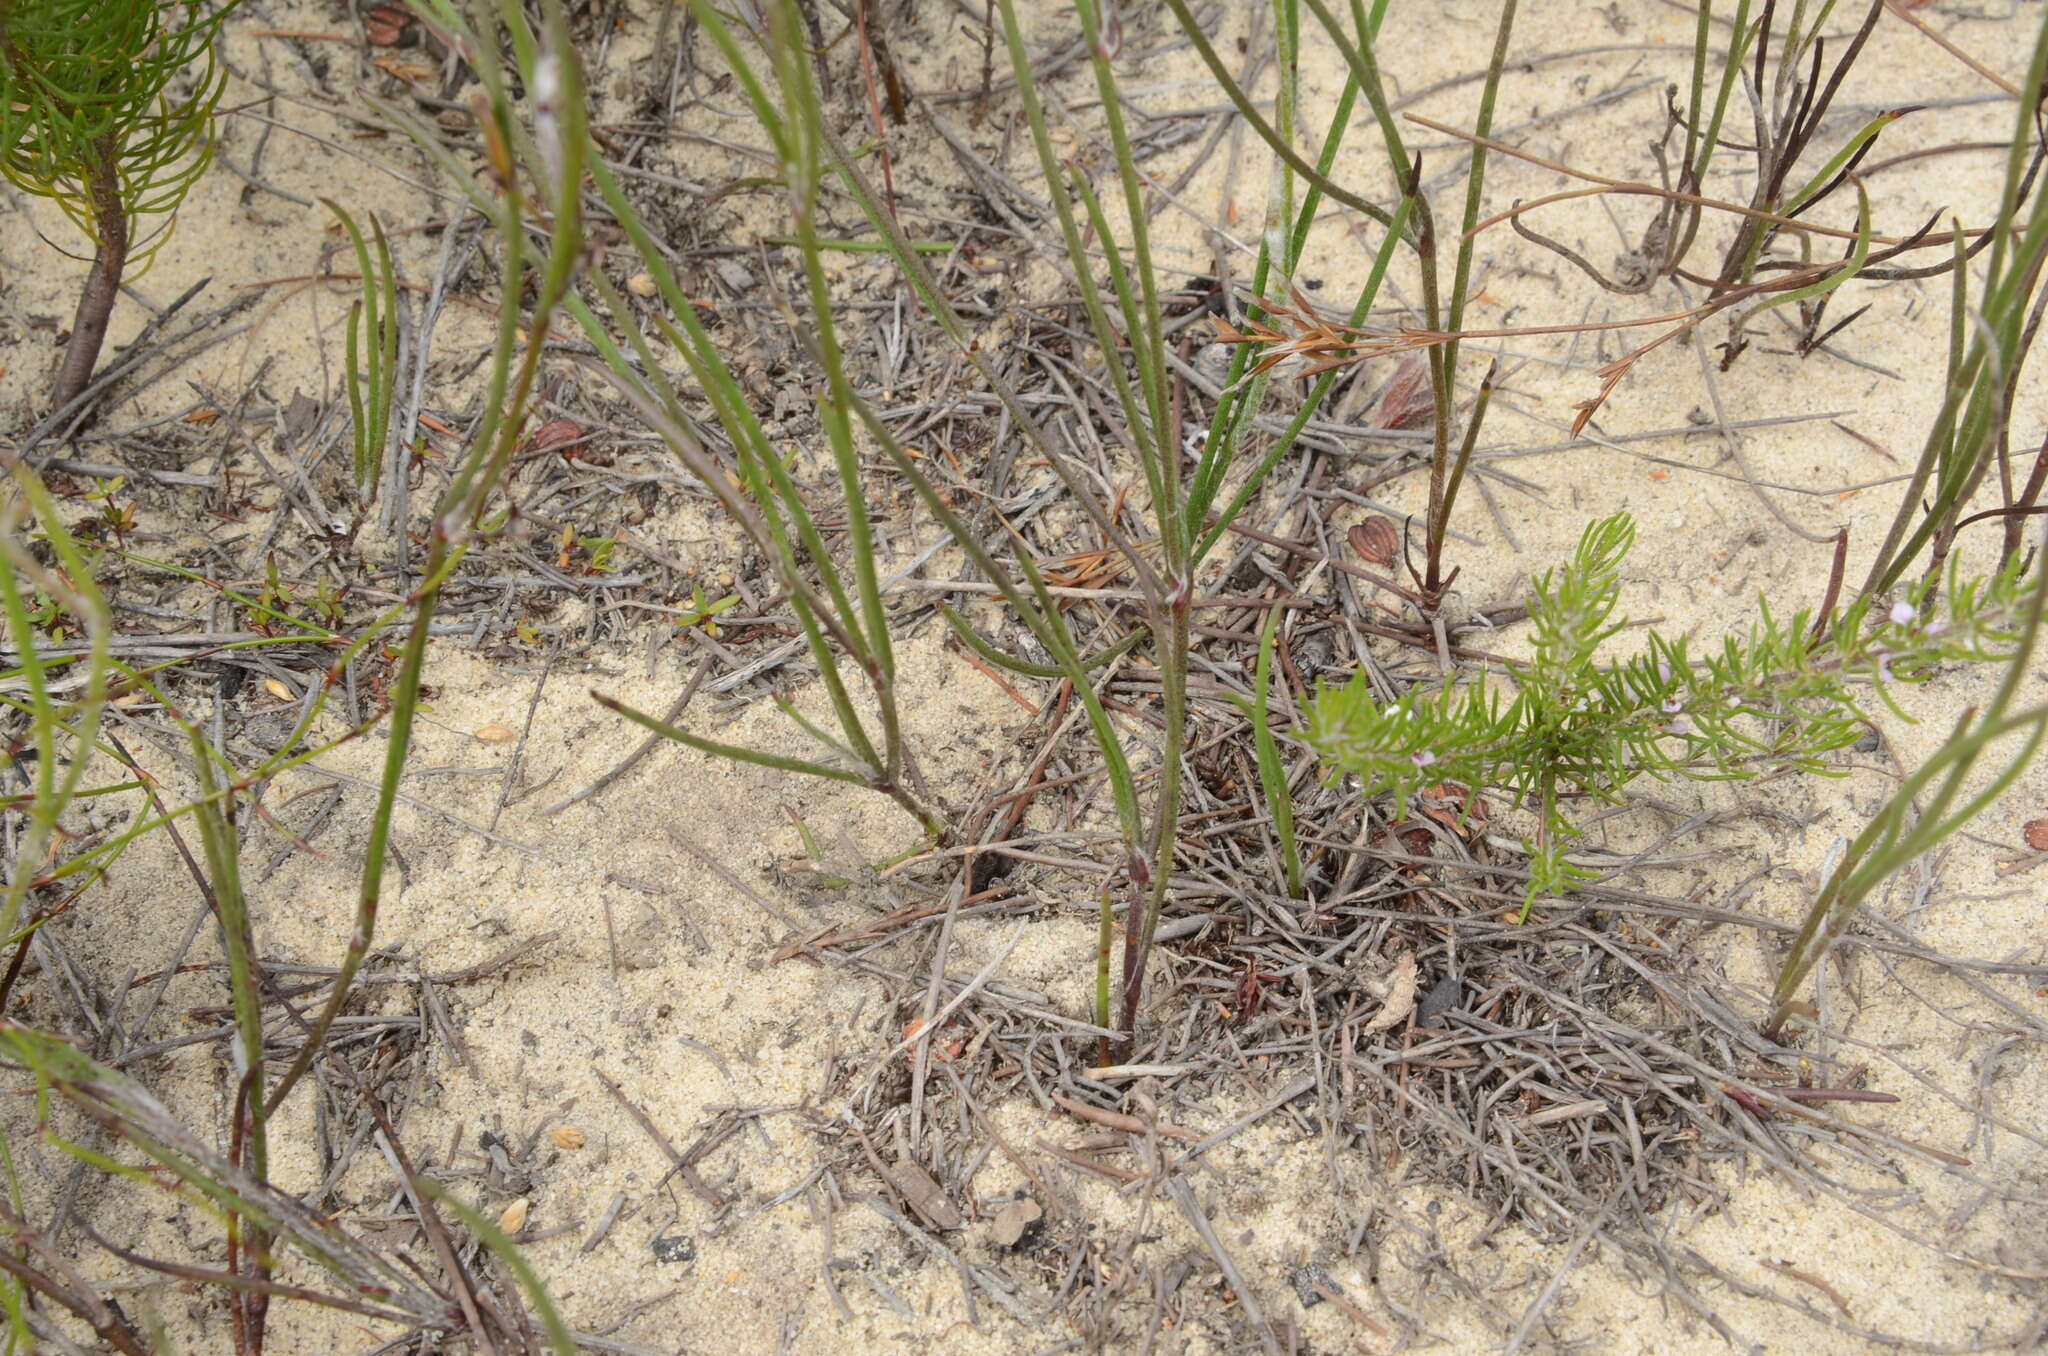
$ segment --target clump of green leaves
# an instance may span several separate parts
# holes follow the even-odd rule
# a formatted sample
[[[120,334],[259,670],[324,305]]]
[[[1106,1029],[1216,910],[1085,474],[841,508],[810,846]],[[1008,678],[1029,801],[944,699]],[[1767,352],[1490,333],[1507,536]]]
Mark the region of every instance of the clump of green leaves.
[[[172,214],[211,160],[213,112],[226,80],[213,57],[212,43],[233,2],[209,6],[197,0],[139,3],[128,0],[9,0],[0,6],[0,173],[21,190],[53,201],[92,243],[96,254],[55,391],[55,406],[68,406],[89,381],[122,275],[146,264],[167,237]],[[134,237],[139,218],[162,216],[162,226],[140,239]]]
[[[1362,671],[1342,688],[1321,691],[1312,705],[1307,738],[1338,770],[1363,778],[1366,792],[1392,795],[1401,814],[1410,798],[1441,782],[1508,789],[1537,815],[1523,918],[1538,897],[1564,892],[1588,875],[1565,855],[1577,831],[1563,806],[1575,796],[1613,803],[1637,776],[1726,781],[1784,768],[1829,773],[1826,756],[1855,742],[1869,717],[1872,697],[1905,720],[1888,689],[1892,683],[1922,681],[1939,662],[2011,659],[2019,638],[2014,621],[2025,585],[2017,563],[1984,580],[1965,580],[1954,568],[1887,605],[1860,599],[1830,629],[1803,612],[1781,621],[1763,602],[1749,630],[1697,654],[1687,638],[1648,633],[1639,654],[1616,661],[1603,653],[1627,622],[1616,619],[1622,565],[1635,539],[1634,522],[1622,513],[1589,525],[1569,563],[1536,579],[1529,597],[1533,657],[1499,682],[1483,672],[1468,681],[1416,689],[1382,703]]]
[[[367,514],[377,491],[389,449],[391,420],[395,400],[400,330],[399,293],[391,248],[381,222],[373,214],[370,223],[375,250],[351,215],[332,200],[322,200],[344,227],[353,246],[361,281],[361,296],[350,309],[347,337],[347,391],[351,409],[353,486],[363,513]]]

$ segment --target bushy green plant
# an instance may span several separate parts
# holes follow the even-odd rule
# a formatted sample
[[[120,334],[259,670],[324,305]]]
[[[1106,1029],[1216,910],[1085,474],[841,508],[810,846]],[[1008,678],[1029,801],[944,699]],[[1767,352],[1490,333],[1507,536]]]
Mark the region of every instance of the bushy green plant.
[[[1161,310],[1162,278],[1148,240],[1142,179],[1124,123],[1104,11],[1085,0],[1075,9],[1107,120],[1116,203],[1107,208],[1088,175],[1057,157],[1013,5],[994,6],[1069,269],[1144,485],[1149,541],[1125,527],[1114,507],[990,359],[823,110],[798,8],[785,0],[739,16],[698,0],[691,10],[756,117],[775,159],[791,229],[775,241],[796,252],[802,283],[785,303],[789,325],[821,379],[816,411],[826,475],[835,481],[847,528],[844,564],[827,542],[794,472],[804,455],[776,449],[665,253],[601,156],[590,157],[591,183],[626,239],[616,248],[651,278],[665,314],[628,302],[602,270],[587,274],[590,296],[564,302],[602,358],[602,372],[776,569],[834,711],[831,731],[785,707],[818,752],[803,758],[721,742],[599,698],[654,731],[713,755],[864,786],[893,798],[936,836],[950,830],[943,810],[920,792],[898,718],[889,612],[881,590],[856,450],[863,435],[1054,662],[1037,665],[1003,653],[948,609],[945,616],[965,645],[1010,671],[1071,681],[1104,765],[1126,851],[1105,869],[1120,878],[1130,898],[1119,1015],[1113,1015],[1106,973],[1097,995],[1097,1022],[1133,1031],[1148,955],[1168,893],[1181,807],[1192,605],[1199,568],[1333,387],[1328,373],[1252,468],[1239,467],[1267,388],[1257,340],[1244,344],[1197,461],[1188,466],[1171,417],[1173,340]],[[821,214],[828,185],[848,193],[945,338],[1002,404],[1010,424],[1054,473],[1142,596],[1144,626],[1094,654],[1083,651],[1021,536],[971,523],[933,483],[849,377],[825,265]],[[1141,805],[1133,762],[1153,753],[1119,731],[1096,693],[1095,671],[1147,639],[1163,686],[1163,719],[1151,805]],[[523,76],[534,51],[517,5],[423,0],[422,10],[481,74],[495,110],[511,109],[499,38],[505,36]],[[1319,187],[1300,192],[1291,169],[1276,176],[1252,285],[1276,305],[1284,297],[1323,198]],[[707,440],[662,365],[663,349],[679,354],[726,446]],[[387,107],[476,199],[484,188],[409,111]],[[1361,320],[1374,304],[1395,246],[1390,233],[1351,314]],[[1355,84],[1334,112],[1320,161],[1327,171],[1348,125]],[[543,161],[538,119],[511,141],[529,173]],[[1299,94],[1289,79],[1275,106],[1291,137]],[[873,715],[854,705],[842,664],[867,684]],[[1282,0],[1284,41],[1301,32],[1293,0]],[[1382,220],[1407,221],[1407,205]]]
[[[857,452],[861,438],[916,496],[1053,662],[1011,657],[944,609],[961,642],[1017,674],[1068,680],[1088,717],[1127,850],[1104,870],[1128,892],[1121,1006],[1112,1016],[1107,972],[1098,985],[1096,1020],[1130,1035],[1177,848],[1193,589],[1207,558],[1292,448],[1346,366],[1377,353],[1415,351],[1426,357],[1433,421],[1418,603],[1426,623],[1454,572],[1443,559],[1449,523],[1492,393],[1486,380],[1460,417],[1458,360],[1476,236],[1553,197],[1480,221],[1487,156],[1520,153],[1489,138],[1497,86],[1509,63],[1516,6],[1502,6],[1474,129],[1448,129],[1472,143],[1458,231],[1440,230],[1375,55],[1386,1],[1279,0],[1274,9],[1280,77],[1270,104],[1240,89],[1187,5],[1167,0],[1185,36],[1276,160],[1242,319],[1222,332],[1236,350],[1191,465],[1173,436],[1173,369],[1139,173],[1113,68],[1117,24],[1087,0],[1073,10],[1104,112],[1105,186],[1058,155],[1012,2],[992,6],[1083,322],[1144,491],[1139,516],[1115,513],[992,361],[823,109],[799,8],[787,0],[737,12],[693,0],[692,13],[764,132],[791,228],[768,242],[795,252],[801,284],[778,302],[820,381],[817,410],[823,469],[843,504],[846,550],[836,555],[797,476],[807,452],[775,447],[667,256],[601,156],[590,156],[591,183],[625,238],[611,248],[655,283],[651,307],[627,299],[603,269],[562,303],[599,354],[601,371],[775,567],[830,699],[836,730],[789,712],[818,750],[812,758],[727,744],[611,703],[626,716],[703,752],[864,786],[892,797],[937,837],[950,830],[946,809],[920,792],[897,710],[890,612],[877,575]],[[1685,642],[1652,637],[1636,661],[1604,658],[1628,527],[1598,524],[1571,565],[1539,586],[1536,661],[1514,673],[1512,692],[1483,675],[1379,708],[1360,686],[1326,696],[1317,711],[1337,759],[1396,797],[1445,779],[1511,787],[1541,810],[1530,898],[1569,887],[1573,796],[1616,797],[1636,775],[1731,777],[1786,765],[1817,770],[1858,728],[1861,684],[1914,677],[1943,656],[2006,657],[2026,647],[2007,630],[2020,588],[2013,564],[1981,585],[1949,575],[1936,623],[1930,589],[1906,589],[1907,621],[1894,620],[1875,589],[1817,629],[1763,614],[1747,634],[1694,661]],[[1724,313],[1740,323],[1796,301],[1811,331],[1829,294],[1925,237],[1873,253],[1874,226],[1852,166],[1896,115],[1879,117],[1831,148],[1814,146],[1820,117],[1868,31],[1813,90],[1803,64],[1820,59],[1819,14],[1799,9],[1767,45],[1773,9],[1742,4],[1714,83],[1703,14],[1688,110],[1665,130],[1685,129],[1677,187],[1597,182],[1659,201],[1638,291],[1675,275],[1707,211],[1747,224],[1709,298],[1606,367],[1582,423],[1639,357]],[[1020,536],[964,518],[849,380],[826,270],[823,204],[834,191],[850,197],[945,339],[1001,405],[1008,425],[1063,483],[1102,551],[1117,558],[1140,599],[1141,627],[1092,655],[1082,650]],[[543,96],[515,120],[511,73],[540,90],[528,20],[513,0],[423,0],[422,10],[484,78],[500,175],[542,176],[563,143],[558,109]],[[1746,54],[1768,49],[1770,187],[1751,206],[1704,198],[1696,191]],[[1321,208],[1333,201],[1371,221],[1379,244],[1348,318],[1325,317],[1292,287]],[[1994,250],[1995,310],[2006,328],[2038,281],[2040,196],[2025,204],[2023,117],[2000,210],[2025,240]],[[1131,647],[1146,644],[1162,687],[1161,735],[1151,747],[1113,725],[1090,676]],[[1846,244],[1843,258],[1770,269],[1756,261],[1763,244],[1844,184],[1858,196],[1855,229],[1809,228]],[[1305,5],[1348,75],[1313,161],[1303,156],[1298,66]],[[1377,204],[1329,177],[1361,102],[1393,173],[1393,196]],[[1413,262],[1423,323],[1393,331],[1364,328],[1392,268]],[[1276,439],[1254,432],[1276,365],[1294,357],[1314,382]],[[1287,788],[1273,748],[1263,747],[1260,779],[1285,864],[1299,862]],[[1978,414],[1996,416],[2019,367],[1959,361]],[[485,184],[406,109],[385,107],[481,203]],[[671,350],[710,406],[708,424],[662,367]],[[863,680],[874,708],[860,711],[848,689]],[[1155,777],[1134,771],[1156,749]],[[562,221],[532,222],[561,240]]]
[[[94,258],[52,397],[56,410],[69,406],[89,382],[123,276],[145,266],[167,238],[176,208],[210,162],[213,146],[212,117],[226,78],[213,57],[213,39],[236,0],[212,5],[193,0],[147,3],[123,0],[9,0],[0,6],[0,173],[21,190],[54,201],[94,246]],[[136,233],[151,215],[164,220],[139,240]]]
[[[1906,720],[1888,689],[1893,683],[1923,681],[1938,663],[1960,660],[2010,661],[2019,645],[2022,602],[2035,583],[2016,563],[1980,582],[1950,568],[1945,581],[1926,581],[1887,606],[1865,596],[1831,627],[1817,627],[1806,611],[1782,621],[1762,598],[1750,629],[1697,653],[1689,639],[1648,632],[1637,655],[1616,660],[1609,645],[1627,625],[1616,617],[1622,564],[1635,539],[1633,521],[1620,514],[1588,525],[1569,563],[1536,579],[1528,596],[1533,656],[1498,681],[1487,674],[1411,690],[1394,700],[1381,701],[1363,670],[1342,687],[1322,691],[1312,705],[1306,736],[1334,768],[1362,779],[1366,793],[1392,795],[1399,813],[1426,788],[1443,783],[1507,788],[1536,816],[1523,918],[1538,898],[1564,892],[1589,875],[1569,860],[1566,847],[1578,833],[1566,805],[1575,797],[1613,803],[1637,777],[1732,780],[1782,768],[1828,773],[1827,756],[1855,742],[1877,704]]]

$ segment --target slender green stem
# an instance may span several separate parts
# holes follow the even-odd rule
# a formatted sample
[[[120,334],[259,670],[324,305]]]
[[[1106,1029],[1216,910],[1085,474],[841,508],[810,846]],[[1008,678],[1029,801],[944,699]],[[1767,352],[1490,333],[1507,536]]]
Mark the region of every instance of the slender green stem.
[[[1487,152],[1486,140],[1490,137],[1499,84],[1507,60],[1518,0],[1504,0],[1475,122],[1465,201],[1446,327],[1454,336],[1442,346],[1447,375],[1455,381],[1460,340],[1455,336],[1462,330],[1476,242],[1474,231],[1482,206]]]
[[[1095,977],[1095,1020],[1098,1027],[1109,1030],[1111,1019],[1111,965],[1115,927],[1111,884],[1106,880],[1100,888]]]
[[[1733,92],[1739,80],[1742,64],[1755,30],[1748,20],[1752,0],[1738,0],[1730,28],[1729,47],[1724,56],[1714,102],[1707,126],[1702,130],[1699,121],[1704,68],[1710,37],[1710,4],[1702,2],[1695,35],[1693,90],[1687,126],[1688,134],[1686,172],[1678,187],[1685,192],[1689,183],[1696,192],[1703,183],[1709,165],[1719,144],[1720,131]],[[1669,247],[1666,257],[1667,268],[1688,256],[1704,215],[1696,209],[1688,213],[1684,233]]]
[[[1263,346],[1249,343],[1234,345],[1223,389],[1203,440],[1200,457],[1190,485],[1186,514],[1192,530],[1199,534],[1192,558],[1198,565],[1286,453],[1302,428],[1319,408],[1338,375],[1333,371],[1319,378],[1290,427],[1234,495],[1226,511],[1211,524],[1209,511],[1237,454],[1245,426],[1262,403],[1271,373],[1251,370]],[[1309,182],[1281,256],[1275,259],[1272,227],[1262,234],[1251,282],[1250,320],[1264,318],[1269,278],[1276,268],[1284,281],[1293,281],[1324,195],[1320,182]],[[1316,166],[1317,174],[1327,179],[1349,126],[1360,87],[1356,73],[1348,75],[1326,129]],[[1370,309],[1393,245],[1386,243],[1377,254],[1373,273],[1350,317],[1351,325],[1361,323]],[[1283,160],[1276,171],[1281,206],[1291,201],[1293,169]],[[1366,30],[1375,39],[1389,0],[1376,0]],[[1389,241],[1402,235],[1407,216],[1398,207],[1388,226]],[[1290,0],[1286,11],[1289,30],[1298,30],[1298,11]],[[1298,80],[1282,88],[1283,99],[1299,100]]]
[[[1127,1049],[1134,1039],[1146,968],[1169,891],[1177,845],[1186,722],[1186,658],[1190,639],[1188,586],[1182,582],[1172,600],[1164,628],[1155,625],[1163,696],[1164,731],[1149,866],[1151,876],[1144,895],[1142,919],[1128,920],[1124,999],[1120,1030]]]
[[[1264,117],[1250,97],[1231,76],[1206,34],[1202,30],[1185,0],[1166,0],[1186,35],[1221,90],[1259,137],[1298,174],[1333,200],[1384,225],[1392,221],[1387,209],[1344,188],[1301,157]]]
[[[2027,315],[2048,264],[2048,193],[2034,184],[2032,203],[2022,210],[2034,137],[2033,108],[2024,106],[2017,113],[1975,325],[1966,351],[1961,341],[1964,307],[1955,305],[1949,388],[1886,535],[1868,570],[1863,591],[1873,593],[1892,589],[1988,473],[1996,455],[1999,429],[2009,420],[2006,395],[2010,375],[2021,356]],[[2043,12],[2023,88],[2039,89],[2048,77],[2048,12]],[[1956,287],[1965,286],[1961,236],[1958,226]],[[1931,501],[1922,496],[1931,477],[1936,489]]]
[[[1295,831],[1292,794],[1272,730],[1269,698],[1274,641],[1284,609],[1277,605],[1271,607],[1261,633],[1252,700],[1243,707],[1253,729],[1255,752],[1263,793],[1281,851],[1284,878],[1291,897],[1304,898],[1303,875]]]
[[[422,577],[413,597],[415,621],[403,648],[394,685],[386,757],[363,861],[354,930],[329,995],[293,1062],[279,1079],[265,1107],[266,1114],[282,1103],[317,1057],[373,941],[397,797],[409,754],[431,626],[443,586],[460,562],[493,490],[500,484],[516,450],[539,369],[544,335],[582,260],[581,184],[588,136],[583,85],[561,0],[545,0],[546,47],[535,47],[515,8],[515,47],[548,67],[527,66],[521,71],[528,89],[552,88],[556,101],[536,113],[558,120],[553,146],[555,177],[540,182],[553,218],[553,237],[524,343],[515,300],[527,282],[523,247],[526,206],[506,148],[490,152],[504,161],[499,231],[504,250],[501,311],[484,414],[470,452],[451,479],[435,513]],[[486,147],[509,148],[509,104],[495,61],[483,61],[480,71],[493,95]]]
[[[376,248],[374,260],[365,235],[351,215],[331,199],[321,201],[339,219],[350,238],[360,272],[362,296],[350,309],[344,367],[351,413],[354,485],[359,503],[366,513],[376,494],[388,449],[390,422],[396,387],[399,334],[398,293],[389,243],[379,219],[370,217]]]
[[[235,1093],[231,1099],[231,1158],[258,1180],[268,1180],[268,1103],[264,1079],[264,1006],[254,940],[239,871],[240,844],[232,820],[233,800],[218,799],[212,756],[200,731],[188,729],[204,800],[197,816],[219,934],[228,963],[229,987],[236,1039],[234,1050]],[[239,1213],[229,1214],[227,1239],[231,1272],[245,1266],[259,1282],[268,1276],[269,1233]],[[261,1351],[266,1299],[260,1292],[236,1295],[235,1323],[240,1343]]]
[[[487,1250],[510,1270],[533,1305],[554,1356],[574,1356],[579,1347],[523,1249],[486,1216],[463,1203],[445,1186],[429,1177],[412,1178],[414,1188],[433,1201],[447,1208],[482,1241]]]
[[[1115,241],[1091,187],[1076,173],[1070,178],[1094,230],[1107,249],[1112,284],[1122,306],[1128,345],[1120,343],[1095,279],[1094,269],[1080,225],[1063,187],[1069,182],[1053,149],[1048,121],[1034,89],[1030,63],[1011,0],[999,0],[998,7],[1025,120],[1030,129],[1043,180],[1055,190],[1050,194],[1069,261],[1110,388],[1140,450],[1138,459],[1154,504],[1167,504],[1170,491],[1160,478],[1163,461],[1156,453],[1156,438],[1164,436],[1163,411],[1151,375],[1157,361],[1140,353],[1156,330],[1147,330],[1130,288]],[[951,311],[934,286],[929,295],[921,284],[919,290],[944,325],[943,309]],[[1141,391],[1133,392],[1121,357],[1128,348],[1139,373]],[[1142,588],[1152,586],[1149,564],[1136,564]],[[1052,464],[1073,489],[1063,458]],[[898,260],[915,265],[915,257],[903,252]],[[1091,494],[1081,501],[1085,508],[1095,497]],[[1106,532],[1108,541],[1120,539]]]
[[[1442,505],[1443,518],[1447,521],[1452,513],[1490,403],[1498,368],[1497,360],[1482,378],[1478,394],[1467,418],[1463,439],[1446,481]],[[1427,574],[1431,578],[1437,578],[1440,569],[1443,532],[1429,533],[1428,548],[1431,553]]]
[[[1040,665],[1021,660],[1002,651],[979,634],[950,607],[940,603],[939,611],[956,636],[980,657],[999,667],[1029,677],[1055,679],[1067,676],[1067,669],[1058,665]],[[1084,669],[1094,669],[1123,655],[1136,645],[1147,633],[1141,629],[1133,631],[1116,644],[1089,656],[1081,657],[1079,662]]]
[[[870,785],[870,775],[862,771],[757,750],[704,737],[670,724],[593,689],[591,696],[598,704],[663,737],[722,759],[862,786]]]
[[[82,753],[96,741],[110,692],[112,622],[110,610],[94,579],[94,572],[62,522],[56,503],[38,478],[19,460],[3,462],[18,497],[0,504],[0,604],[27,692],[28,729],[35,755],[25,830],[15,845],[12,870],[0,902],[0,934],[12,935],[20,925],[27,894],[41,879],[62,816],[79,791],[90,760]],[[57,701],[41,651],[46,639],[34,618],[25,584],[82,626],[87,640],[85,693],[67,709]],[[30,550],[25,525],[31,517],[40,527],[58,568],[51,569]]]
[[[1153,265],[1146,205],[1135,158],[1124,119],[1123,100],[1110,65],[1097,0],[1076,0],[1122,191],[1138,294],[1130,297],[1128,280],[1118,284],[1121,304],[1134,323],[1130,325],[1131,350],[1144,398],[1148,452],[1161,463],[1160,482],[1168,498],[1156,511],[1168,560],[1180,556],[1183,534],[1179,516],[1181,491],[1178,451],[1166,444],[1169,434],[1167,363],[1156,272]],[[1110,249],[1113,282],[1123,271],[1118,249]]]
[[[1198,563],[1204,560],[1262,486],[1270,472],[1287,455],[1339,376],[1335,370],[1321,374],[1290,422],[1198,542],[1193,558]],[[1373,265],[1346,321],[1355,327],[1363,321],[1376,300],[1414,202],[1404,196],[1375,256]]]

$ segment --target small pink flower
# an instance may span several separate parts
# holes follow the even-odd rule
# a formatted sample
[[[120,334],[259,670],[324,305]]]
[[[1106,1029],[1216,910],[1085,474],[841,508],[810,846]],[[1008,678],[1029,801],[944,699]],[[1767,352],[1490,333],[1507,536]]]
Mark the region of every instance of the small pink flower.
[[[1416,767],[1427,767],[1437,762],[1437,757],[1433,752],[1426,750],[1420,750],[1410,754],[1410,760]]]
[[[1676,697],[1669,697],[1662,702],[1662,709],[1667,714],[1675,715],[1683,710],[1683,701]]]
[[[1902,599],[1894,603],[1890,611],[1890,619],[1895,625],[1904,626],[1913,621],[1917,615],[1916,609],[1909,603]]]
[[[1694,728],[1691,722],[1684,716],[1680,715],[1671,720],[1665,727],[1667,733],[1676,736],[1683,736],[1691,734]]]

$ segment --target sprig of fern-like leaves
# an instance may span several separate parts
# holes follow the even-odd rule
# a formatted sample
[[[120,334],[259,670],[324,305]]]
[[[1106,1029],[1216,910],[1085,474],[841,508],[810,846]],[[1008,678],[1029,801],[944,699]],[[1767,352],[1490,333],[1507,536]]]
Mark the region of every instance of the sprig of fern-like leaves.
[[[1877,703],[1908,720],[1888,691],[1894,683],[1923,681],[1940,663],[2009,659],[2017,637],[2013,622],[2023,579],[2018,562],[1988,579],[1965,579],[1956,566],[1885,607],[1860,599],[1831,627],[1816,628],[1808,611],[1781,620],[1764,601],[1748,630],[1697,652],[1690,639],[1651,632],[1633,657],[1608,659],[1603,653],[1627,623],[1615,620],[1622,565],[1635,540],[1632,520],[1620,514],[1588,525],[1569,563],[1538,578],[1531,587],[1532,660],[1499,677],[1485,672],[1380,701],[1362,670],[1343,686],[1321,690],[1311,705],[1307,739],[1336,770],[1361,778],[1366,793],[1392,795],[1399,815],[1427,787],[1446,782],[1507,789],[1538,815],[1525,909],[1538,897],[1560,893],[1586,874],[1567,860],[1564,845],[1578,831],[1560,806],[1575,794],[1613,803],[1637,776],[1723,781],[1783,769],[1830,773],[1828,756],[1855,742]]]

